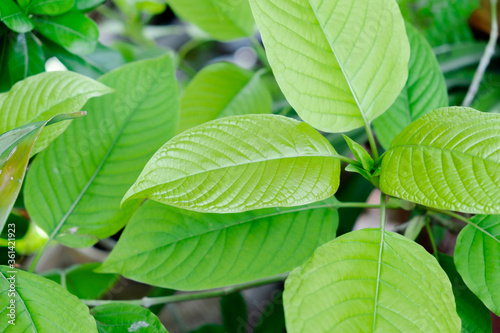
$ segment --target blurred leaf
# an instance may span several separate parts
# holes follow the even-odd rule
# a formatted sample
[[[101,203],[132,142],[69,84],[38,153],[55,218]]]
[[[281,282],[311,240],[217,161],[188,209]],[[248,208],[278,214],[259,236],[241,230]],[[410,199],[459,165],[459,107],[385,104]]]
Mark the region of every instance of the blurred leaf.
[[[254,21],[250,7],[247,0],[169,0],[168,3],[179,17],[196,25],[217,40],[225,41],[252,36],[254,29]]]
[[[100,263],[85,263],[87,264],[76,265],[61,271],[62,270],[48,271],[41,274],[41,275],[61,285],[61,280],[64,275],[65,279],[65,288],[72,294],[81,299],[98,299],[108,292],[116,283],[119,278],[119,274],[106,274],[93,272],[95,268],[100,267]]]
[[[63,114],[55,116],[48,121],[29,124],[15,129],[0,135],[0,192],[2,195],[0,197],[0,230],[3,230],[6,221],[10,213],[21,187],[31,152],[40,133],[45,126],[62,121],[72,119],[83,116],[83,113],[79,112],[71,114]]]
[[[0,94],[0,134],[26,124],[38,121],[47,120],[57,114],[80,111],[89,98],[109,93],[113,90],[100,83],[78,74],[70,72],[50,72],[32,76],[15,84],[9,92]],[[43,131],[32,153],[32,155],[42,150],[69,126],[69,122],[53,125]],[[29,95],[29,103],[25,102]]]
[[[279,292],[275,293],[270,302],[266,307],[263,312],[261,317],[256,325],[253,333],[281,333],[285,332],[285,322],[283,304],[282,294],[281,289]]]
[[[135,0],[136,2],[136,7],[138,10],[146,12],[152,15],[160,14],[161,13],[165,11],[167,5],[166,4],[165,0]]]
[[[227,333],[226,329],[222,326],[218,325],[211,324],[213,325],[205,325],[197,329],[190,332],[191,333]]]
[[[26,10],[31,14],[44,15],[49,15],[53,16],[56,15],[60,15],[67,12],[75,6],[75,0],[30,0],[30,3],[26,6]]]
[[[8,59],[8,66],[10,73],[10,79],[12,85],[30,76],[45,72],[45,55],[41,43],[33,33],[27,33],[25,34],[18,34],[15,41],[10,45]]]
[[[34,17],[35,26],[41,34],[60,45],[72,53],[83,55],[87,55],[93,53],[97,45],[97,40],[99,35],[99,31],[95,22],[78,11],[72,11],[62,15],[53,17],[42,17],[38,16]]]
[[[191,81],[183,93],[181,100],[181,117],[178,132],[182,132],[193,127],[218,118],[235,115],[256,114],[271,113],[272,101],[269,91],[261,80],[262,72],[254,73],[244,70],[233,64],[226,62],[219,62],[208,66],[201,70]]]
[[[227,333],[239,333],[246,330],[247,322],[247,309],[245,300],[240,292],[236,292],[226,295],[222,296],[220,301],[223,323]]]
[[[139,306],[126,304],[114,303],[94,307],[90,312],[94,317],[97,324],[97,329],[99,333],[116,333],[133,332],[156,333],[168,333],[159,320],[157,316],[152,313],[147,309]]]
[[[86,12],[90,11],[103,4],[107,1],[105,0],[75,0],[75,5],[76,9],[82,12]]]
[[[148,284],[184,290],[197,290],[213,288],[243,283],[284,273],[299,265],[312,254],[317,247],[334,238],[338,224],[338,218],[335,197],[321,202],[297,208],[277,208],[234,214],[205,214],[179,209],[151,201],[144,203],[129,222],[116,246],[98,271],[120,273],[129,278]]]
[[[486,42],[478,42],[472,41],[470,42],[447,45],[443,45],[435,50],[441,71],[445,74],[454,71],[459,70],[465,67],[478,64],[484,52],[486,46]]]
[[[12,0],[0,0],[0,20],[8,27],[12,30],[19,33],[25,33],[31,31],[34,27],[32,20],[28,16],[27,14],[22,11],[16,3]]]
[[[0,298],[0,331],[4,333],[36,332],[59,333],[87,333],[96,332],[96,324],[85,305],[77,298],[56,283],[38,275],[0,265],[0,295],[4,295]],[[10,325],[8,321],[10,312],[9,306],[14,298],[16,307],[15,320],[15,325]],[[9,292],[11,281],[7,279],[12,276],[15,280],[15,292],[13,298],[4,296]]]
[[[409,65],[409,76],[405,86],[396,100],[390,108],[373,122],[377,137],[381,145],[386,149],[390,147],[392,140],[408,126],[412,122],[437,108],[448,106],[448,101],[447,88],[437,60],[431,47],[425,39],[412,25],[406,23],[406,29],[411,49]]]
[[[461,319],[462,323],[462,328],[461,333],[492,333],[492,328],[490,314],[489,310],[484,305],[469,289],[456,270],[453,258],[444,254],[439,254],[439,261],[442,267],[447,274],[451,282],[456,304],[457,312]]]
[[[137,200],[120,207],[121,199],[152,155],[174,134],[178,116],[178,88],[172,60],[169,55],[154,59],[132,63],[115,70],[101,77],[98,81],[115,89],[114,93],[89,101],[85,107],[89,114],[81,123],[74,122],[63,135],[53,142],[49,148],[37,156],[30,168],[26,182],[25,193],[25,203],[31,217],[47,234],[55,236],[55,240],[71,247],[86,247],[95,243],[97,239],[111,236],[122,228],[141,203]]]
[[[426,217],[424,216],[418,215],[420,216],[416,216],[410,220],[404,234],[405,237],[410,239],[414,241],[415,240],[417,239],[426,223]]]

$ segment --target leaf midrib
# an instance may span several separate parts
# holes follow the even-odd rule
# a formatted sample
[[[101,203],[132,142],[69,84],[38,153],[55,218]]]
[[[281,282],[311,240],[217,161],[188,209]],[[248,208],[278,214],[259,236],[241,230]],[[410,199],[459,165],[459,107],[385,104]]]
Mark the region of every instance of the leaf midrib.
[[[211,233],[235,227],[239,226],[256,221],[273,217],[288,214],[293,214],[305,211],[320,209],[326,209],[330,208],[337,209],[341,207],[338,202],[334,204],[319,205],[307,207],[303,207],[272,213],[237,222],[233,224],[220,226],[220,227],[209,230],[204,231],[197,234],[193,235],[174,241],[168,243],[155,248],[155,250],[162,249],[169,246],[195,238],[199,238]],[[128,258],[131,258],[139,256],[145,253],[151,252],[151,250],[147,250],[135,253],[131,256],[126,259],[117,260],[111,264],[114,264],[128,260]]]
[[[138,198],[138,195],[144,192],[153,190],[166,185],[173,182],[185,179],[207,173],[220,171],[221,170],[248,165],[278,160],[294,159],[303,157],[312,158],[318,157],[329,158],[329,157],[338,159],[339,155],[333,154],[328,155],[324,154],[306,154],[302,155],[288,156],[283,156],[272,158],[264,159],[260,159],[243,163],[238,163],[226,166],[223,166],[190,174],[185,176],[176,178],[147,188],[124,198],[123,202],[130,199],[134,198]],[[134,186],[130,189],[132,189],[136,186]]]

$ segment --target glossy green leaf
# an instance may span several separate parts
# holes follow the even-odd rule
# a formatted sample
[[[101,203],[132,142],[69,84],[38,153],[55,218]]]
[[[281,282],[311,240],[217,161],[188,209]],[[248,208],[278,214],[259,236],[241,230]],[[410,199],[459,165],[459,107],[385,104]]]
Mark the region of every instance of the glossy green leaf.
[[[25,14],[13,0],[2,0],[0,3],[0,19],[7,27],[16,32],[21,33],[25,33],[31,31],[34,27],[33,23],[26,13]]]
[[[119,279],[119,275],[115,274],[109,274],[95,273],[94,270],[100,266],[100,263],[85,263],[87,264],[76,265],[66,269],[43,272],[42,276],[59,284],[63,284],[70,293],[81,299],[98,299],[108,292]]]
[[[30,77],[14,85],[9,92],[0,94],[0,134],[26,124],[49,119],[57,114],[80,111],[88,99],[112,92],[109,88],[100,83],[78,74],[69,72],[49,72]],[[32,154],[34,154],[42,150],[68,127],[69,122],[55,125],[43,131]]]
[[[470,108],[451,107],[436,110],[414,122],[395,138],[390,148],[383,157],[380,184],[382,191],[390,195],[423,205],[436,208],[471,213],[485,213],[496,214],[500,213],[500,138],[500,115],[483,113]]]
[[[460,233],[458,238],[454,257],[456,268],[469,288],[490,310],[500,316],[500,263],[499,259],[500,255],[500,215],[482,216],[478,215],[471,219],[472,223],[465,227]]]
[[[272,115],[249,115],[228,117],[210,122],[180,134],[163,146],[148,163],[136,182],[125,195],[123,203],[128,199],[147,198],[167,204],[195,211],[221,213],[237,212],[270,207],[287,207],[301,205],[321,200],[332,196],[339,186],[340,164],[335,151],[324,137],[307,124],[288,118]]]
[[[402,17],[396,2],[392,0],[334,0],[330,1],[314,0],[250,0],[255,18],[261,33],[268,57],[276,79],[287,99],[303,120],[320,130],[328,132],[344,132],[363,126],[383,113],[391,106],[404,86],[408,75],[409,46]]]
[[[457,312],[461,319],[462,323],[462,328],[461,333],[492,333],[492,328],[490,314],[489,310],[484,305],[469,289],[462,279],[457,271],[452,257],[443,254],[439,254],[439,261],[444,270],[447,274],[452,284],[452,287],[456,302]]]
[[[78,11],[72,11],[62,15],[53,17],[46,17],[38,16],[34,17],[35,26],[39,32],[47,38],[55,42],[63,47],[70,52],[81,55],[87,55],[93,53],[96,47],[99,34],[98,28],[95,22]]]
[[[87,12],[92,10],[97,7],[104,4],[107,0],[75,0],[75,5],[76,9],[83,12]]]
[[[75,6],[75,0],[31,0],[29,4],[26,8],[28,12],[32,14],[45,15],[60,15],[67,12]]]
[[[178,111],[178,89],[172,60],[168,55],[156,59],[132,63],[103,76],[99,81],[115,89],[115,93],[88,102],[85,107],[89,115],[81,122],[74,122],[63,135],[59,138],[32,163],[25,188],[25,203],[32,219],[48,234],[57,233],[56,240],[68,246],[79,247],[86,247],[96,242],[96,238],[103,238],[111,236],[124,226],[140,202],[129,202],[120,209],[120,200],[137,177],[144,166],[158,148],[174,134],[177,123]]]
[[[96,324],[87,307],[74,296],[56,283],[37,275],[20,270],[13,270],[6,266],[0,266],[0,317],[0,331],[7,333],[30,332],[86,333],[97,332]],[[7,308],[14,304],[15,325],[9,324],[11,309]]]
[[[99,271],[119,273],[134,280],[158,286],[186,290],[207,289],[243,283],[287,272],[299,265],[313,253],[316,248],[334,238],[338,223],[338,215],[335,209],[337,201],[333,198],[316,204],[297,208],[279,209],[275,208],[236,214],[203,214],[179,209],[150,201],[146,202],[136,213],[128,224],[118,243]]]
[[[34,75],[41,73],[45,71],[45,55],[41,43],[33,33],[17,34],[15,41],[10,45],[8,58],[7,62],[10,73],[10,79],[12,84]]]
[[[272,99],[269,91],[261,79],[262,72],[254,73],[244,70],[233,64],[226,62],[221,62],[208,66],[199,72],[186,88],[181,99],[181,118],[178,132],[180,132],[214,119],[234,115],[257,114],[271,113],[272,107]]]
[[[95,307],[91,310],[91,313],[94,317],[97,324],[98,333],[117,333],[130,332],[153,333],[169,333],[162,325],[157,316],[152,313],[147,309],[139,306],[126,304],[115,303],[113,304],[107,304]]]
[[[444,78],[436,58],[432,49],[423,36],[412,26],[407,24],[406,29],[411,49],[408,81],[399,96],[389,110],[378,118],[374,120],[374,125],[378,140],[385,149],[389,148],[393,139],[407,127],[412,122],[435,109],[448,106],[448,100],[447,89]]]
[[[214,38],[218,40],[225,41],[251,36],[254,29],[254,20],[247,0],[168,0],[168,3],[177,15],[183,19],[195,24]]]
[[[288,333],[330,332],[396,332],[455,333],[460,332],[460,319],[457,315],[451,285],[446,275],[437,262],[424,248],[398,234],[385,232],[382,238],[380,229],[365,229],[344,235],[320,247],[310,259],[290,274],[285,284],[284,303]]]
[[[222,296],[220,301],[221,307],[221,312],[224,326],[227,333],[239,333],[246,329],[247,323],[247,309],[246,302],[244,298],[240,292],[237,292]]]
[[[41,132],[45,126],[62,121],[76,118],[85,115],[79,112],[72,114],[64,114],[56,116],[49,120],[30,124],[15,129],[0,135],[0,230],[2,230],[18,195],[24,178],[30,155]]]

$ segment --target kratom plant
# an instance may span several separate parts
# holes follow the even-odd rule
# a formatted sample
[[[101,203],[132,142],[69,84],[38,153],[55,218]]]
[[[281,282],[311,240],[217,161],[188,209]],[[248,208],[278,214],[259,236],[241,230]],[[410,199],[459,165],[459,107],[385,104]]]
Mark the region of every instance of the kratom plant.
[[[283,298],[286,332],[491,332],[490,311],[500,316],[500,115],[462,106],[450,107],[445,79],[428,40],[411,23],[405,22],[396,0],[239,0],[172,1],[168,2],[180,16],[222,41],[253,36],[254,18],[266,50],[258,49],[264,68],[251,72],[224,61],[208,65],[193,78],[180,94],[176,71],[176,57],[171,54],[127,64],[94,80],[69,72],[47,73],[27,78],[0,95],[0,228],[8,231],[4,238],[16,238],[16,225],[9,216],[19,191],[30,156],[38,153],[28,168],[23,193],[28,216],[47,236],[27,271],[16,268],[14,240],[9,245],[9,266],[0,266],[0,329],[5,332],[167,332],[149,308],[159,304],[226,295],[221,302],[225,325],[204,326],[199,332],[241,332],[247,328],[234,318],[246,316],[245,305],[238,290],[286,280]],[[34,274],[40,259],[54,241],[68,247],[85,248],[115,234],[126,227],[105,262]],[[121,276],[156,287],[188,291],[212,290],[123,301],[98,300]],[[380,203],[342,202],[335,198],[344,170],[361,175],[380,191]],[[380,227],[349,232],[336,238],[341,221],[337,210],[350,207],[380,208]],[[438,253],[430,222],[433,218],[459,229],[453,220],[467,224],[459,233],[454,258]],[[272,113],[273,92],[265,81],[274,77],[283,95],[302,120]],[[340,155],[323,134],[351,132],[361,128],[367,133],[368,150],[351,135],[342,136],[351,153]],[[385,229],[387,209],[411,210],[412,218],[406,226],[405,236]],[[254,332],[283,332],[278,316],[273,323],[262,321]],[[425,227],[432,245],[432,255],[414,241]],[[473,84],[479,83],[492,53],[486,51]],[[496,41],[496,34],[492,34],[489,51]],[[380,155],[376,137],[385,151]],[[496,14],[496,1],[492,1],[492,12]],[[85,285],[92,279],[94,288]]]

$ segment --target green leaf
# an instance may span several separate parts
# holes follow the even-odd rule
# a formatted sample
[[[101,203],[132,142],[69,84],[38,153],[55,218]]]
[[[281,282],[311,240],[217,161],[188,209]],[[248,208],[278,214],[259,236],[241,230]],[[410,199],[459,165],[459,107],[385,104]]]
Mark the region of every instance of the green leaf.
[[[47,121],[29,124],[15,129],[0,135],[0,193],[2,194],[0,198],[0,230],[2,230],[18,195],[24,178],[26,169],[28,165],[30,154],[43,128],[48,125],[62,121],[76,118],[85,115],[79,112],[72,114],[64,114],[56,116]]]
[[[334,0],[330,1],[314,0],[250,0],[255,18],[262,35],[268,58],[278,83],[287,99],[303,120],[320,130],[327,132],[344,132],[363,126],[383,113],[391,106],[404,86],[408,75],[409,46],[402,17],[395,0]]]
[[[169,0],[168,2],[171,7],[178,16],[196,25],[214,38],[221,41],[226,41],[251,36],[254,28],[254,20],[247,0]]]
[[[435,109],[448,106],[448,97],[446,84],[433,50],[423,36],[410,24],[406,24],[406,29],[411,49],[409,65],[409,76],[406,85],[394,103],[385,114],[374,120],[374,125],[378,140],[385,149],[389,148],[393,139],[407,127],[412,122]]]
[[[106,2],[106,0],[75,0],[75,8],[79,11],[83,12],[87,12],[92,10]]]
[[[417,239],[426,223],[426,217],[421,215],[417,216],[416,216],[410,220],[404,234],[405,237],[411,240],[415,240]]]
[[[373,159],[363,147],[359,144],[345,135],[343,135],[344,138],[350,150],[358,162],[360,162],[364,170],[369,171],[371,171],[374,165],[374,161]]]
[[[98,333],[115,333],[132,332],[155,333],[169,333],[162,325],[157,316],[152,313],[147,309],[139,306],[126,304],[115,303],[113,304],[107,304],[95,307],[91,310],[91,313],[94,317],[97,324]]]
[[[205,325],[203,326],[190,332],[191,333],[227,333],[224,327],[219,325]]]
[[[9,46],[8,65],[10,73],[10,78],[12,85],[30,76],[45,72],[45,55],[41,43],[35,35],[31,33],[25,34],[18,34],[15,41]]]
[[[75,0],[31,0],[29,5],[26,8],[28,12],[32,14],[45,15],[60,15],[67,12],[75,6]]]
[[[178,132],[182,132],[190,128],[204,123],[208,121],[227,116],[237,115],[271,113],[272,105],[272,99],[269,91],[261,79],[262,72],[254,73],[244,70],[231,63],[225,62],[221,62],[208,66],[199,72],[186,88],[181,99],[181,118]]]
[[[492,329],[490,313],[488,309],[484,305],[469,289],[464,282],[457,271],[452,257],[443,254],[439,254],[439,261],[444,270],[447,274],[452,284],[452,287],[456,302],[457,312],[461,319],[462,323],[462,333],[491,333]]]
[[[299,265],[313,253],[316,248],[334,238],[338,223],[338,215],[335,209],[337,201],[333,198],[323,202],[303,207],[283,209],[276,208],[235,214],[203,214],[179,209],[150,201],[146,202],[136,213],[126,227],[116,246],[99,271],[106,272],[120,273],[128,278],[153,285],[183,290],[192,290],[207,289],[243,283],[269,277],[289,271]]]
[[[34,17],[35,26],[42,35],[60,45],[70,52],[81,55],[87,55],[93,53],[96,47],[99,34],[98,28],[95,22],[78,11],[72,11],[62,15],[53,17],[44,17],[38,16]]]
[[[64,283],[65,288],[72,294],[81,299],[98,299],[108,292],[119,279],[119,275],[115,274],[107,274],[95,273],[94,270],[100,266],[100,263],[85,263],[87,264],[76,265],[63,270],[59,270],[43,272],[42,276],[59,284]]]
[[[275,293],[271,299],[271,301],[264,310],[259,320],[255,326],[254,333],[281,333],[285,332],[285,322],[283,305],[282,294],[281,290],[275,292]]]
[[[136,0],[136,7],[138,10],[146,12],[152,15],[160,14],[165,11],[166,7],[166,3],[165,0]]]
[[[395,138],[390,148],[383,157],[380,181],[381,190],[389,195],[434,208],[471,213],[481,213],[496,214],[500,213],[500,144],[500,115],[483,113],[470,108],[452,107],[436,110],[414,122]]]
[[[500,215],[482,216],[478,215],[471,219],[471,223],[461,231],[458,238],[454,257],[456,268],[469,288],[491,311],[500,316],[500,262],[498,259],[500,256]]]
[[[162,144],[173,136],[177,124],[178,108],[178,89],[172,60],[168,55],[156,59],[132,63],[103,76],[99,81],[115,89],[115,93],[88,102],[85,107],[89,115],[81,122],[76,122],[46,150],[35,159],[30,168],[25,189],[25,203],[31,217],[47,234],[58,235],[55,239],[65,245],[75,247],[86,247],[96,242],[96,238],[103,238],[111,236],[124,226],[141,202],[129,202],[120,209],[120,200],[137,177],[145,164]]]
[[[0,94],[0,134],[26,124],[49,119],[57,114],[80,111],[89,98],[100,96],[112,92],[109,88],[95,81],[81,75],[69,72],[50,72],[33,76],[15,84],[9,92]],[[44,149],[69,126],[69,122],[53,125],[44,131],[38,141],[32,155]]]
[[[288,333],[305,332],[438,332],[460,332],[460,319],[456,313],[454,298],[449,280],[434,258],[419,245],[395,233],[384,232],[383,237],[379,229],[366,229],[346,234],[319,248],[309,260],[290,274],[285,285],[284,302]]]
[[[0,19],[7,27],[16,32],[21,33],[25,33],[30,31],[34,28],[34,24],[27,14],[22,11],[16,3],[12,0],[0,0]]]
[[[221,312],[224,326],[227,333],[239,333],[247,328],[247,308],[246,303],[244,298],[240,292],[236,292],[226,295],[222,296],[220,301],[221,307]]]
[[[87,333],[97,332],[95,321],[89,313],[88,307],[56,283],[34,274],[20,270],[12,269],[6,266],[0,266],[0,315],[2,319],[0,323],[0,331],[5,333],[30,332]],[[14,311],[15,325],[9,324],[11,311]],[[15,311],[7,308],[14,303]]]
[[[339,186],[340,164],[335,151],[324,137],[307,124],[281,116],[269,115],[248,115],[227,117],[204,124],[182,133],[165,144],[148,163],[136,182],[125,195],[123,202],[130,199],[147,198],[181,208],[204,212],[224,213],[237,212],[270,207],[287,207],[301,205],[321,200],[332,196]]]

